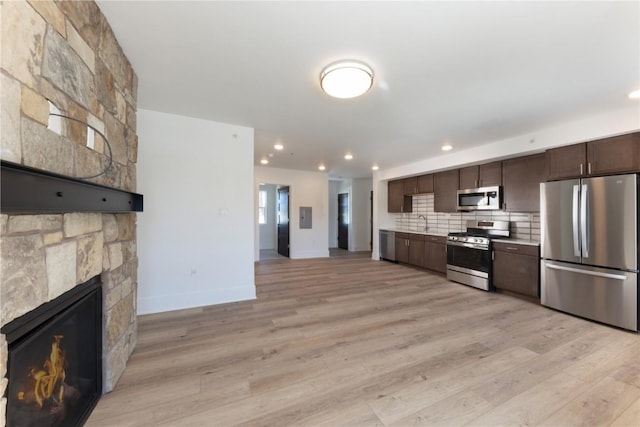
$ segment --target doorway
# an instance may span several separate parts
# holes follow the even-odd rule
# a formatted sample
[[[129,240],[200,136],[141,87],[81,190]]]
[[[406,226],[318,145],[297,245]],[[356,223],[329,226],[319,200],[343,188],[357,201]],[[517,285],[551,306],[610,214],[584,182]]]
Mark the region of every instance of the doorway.
[[[338,196],[338,248],[348,250],[349,234],[349,193],[339,193]]]
[[[284,186],[277,189],[277,253],[283,256],[289,257],[290,237],[290,232],[289,228],[290,224],[289,217],[290,219],[289,210],[289,186]]]

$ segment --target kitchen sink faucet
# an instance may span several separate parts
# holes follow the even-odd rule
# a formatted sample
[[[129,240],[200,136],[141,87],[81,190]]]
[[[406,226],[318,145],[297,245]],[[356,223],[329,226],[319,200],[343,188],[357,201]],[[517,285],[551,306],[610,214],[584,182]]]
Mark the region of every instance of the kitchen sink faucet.
[[[419,214],[418,219],[422,219],[421,218],[425,220],[424,230],[425,232],[428,231],[427,220],[426,216],[422,215],[420,215]]]

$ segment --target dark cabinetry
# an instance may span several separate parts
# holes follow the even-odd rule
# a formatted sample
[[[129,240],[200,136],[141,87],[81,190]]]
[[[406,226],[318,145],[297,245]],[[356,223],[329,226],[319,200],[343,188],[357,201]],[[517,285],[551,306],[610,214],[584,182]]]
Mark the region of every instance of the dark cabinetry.
[[[482,165],[467,167],[459,169],[459,189],[463,190],[481,187],[496,186],[502,185],[502,162],[493,162]]]
[[[396,260],[401,263],[409,264],[420,267],[424,267],[424,235],[411,233],[396,233]]]
[[[551,149],[546,151],[546,178],[551,181],[563,179],[623,173],[640,172],[640,132],[589,142]]]
[[[539,298],[539,283],[540,279],[539,264],[539,245],[526,245],[510,243],[494,242],[493,247],[493,285],[495,288],[505,290],[532,297]]]
[[[388,212],[393,213],[412,212],[411,198],[410,196],[406,196],[404,192],[404,180],[393,180],[388,182]]]
[[[425,236],[424,249],[424,267],[441,273],[446,273],[446,237],[442,236],[436,236],[429,235]]]
[[[434,208],[435,212],[457,212],[457,191],[459,188],[459,174],[458,169],[435,173],[433,177],[434,179]]]
[[[545,181],[545,153],[536,155],[521,157],[503,161],[503,184],[504,210],[508,211],[523,212],[538,212],[540,200],[540,183]]]
[[[417,194],[433,193],[433,174],[426,174],[421,176],[405,178],[403,181],[404,194],[409,196]]]

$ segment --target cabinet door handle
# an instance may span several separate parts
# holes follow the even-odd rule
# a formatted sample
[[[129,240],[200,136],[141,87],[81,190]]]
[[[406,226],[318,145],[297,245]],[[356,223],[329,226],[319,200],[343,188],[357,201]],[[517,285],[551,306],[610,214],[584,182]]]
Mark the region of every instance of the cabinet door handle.
[[[583,163],[581,163],[580,166],[580,175],[584,174],[583,173]]]
[[[591,172],[591,162],[588,162],[588,173],[590,176]]]
[[[496,260],[495,259],[495,251],[492,251],[492,261]]]
[[[509,250],[518,251],[518,248],[514,247],[508,247],[505,249]]]

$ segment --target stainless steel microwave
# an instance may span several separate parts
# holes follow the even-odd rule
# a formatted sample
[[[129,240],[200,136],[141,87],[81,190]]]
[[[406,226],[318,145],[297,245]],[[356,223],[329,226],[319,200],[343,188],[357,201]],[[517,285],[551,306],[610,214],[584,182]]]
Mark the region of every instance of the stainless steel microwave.
[[[458,190],[457,195],[457,210],[462,211],[489,210],[499,210],[502,206],[502,187],[498,186],[491,186],[472,189]]]

